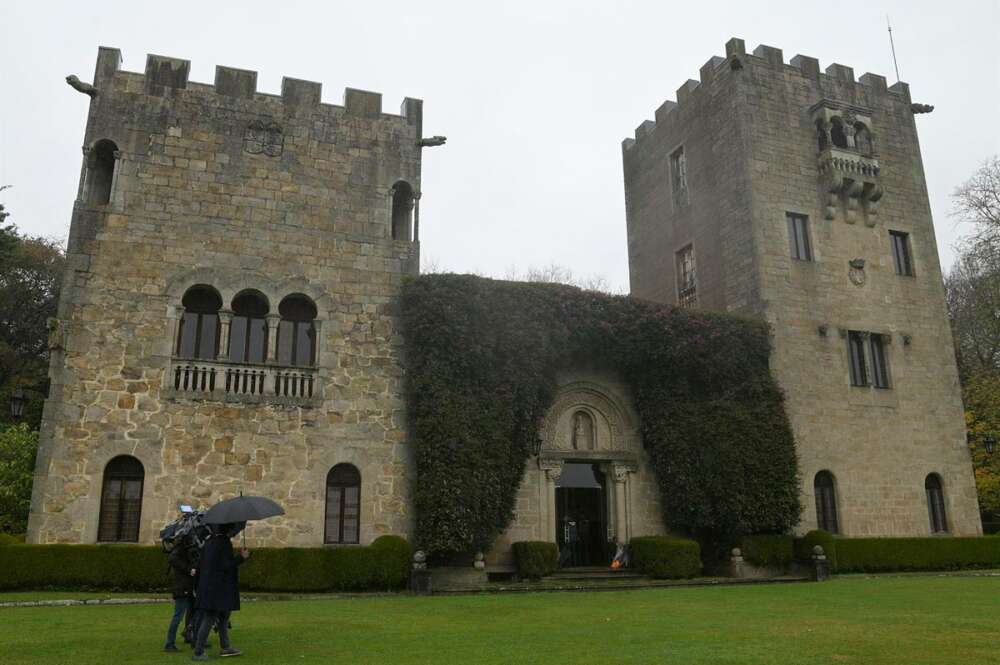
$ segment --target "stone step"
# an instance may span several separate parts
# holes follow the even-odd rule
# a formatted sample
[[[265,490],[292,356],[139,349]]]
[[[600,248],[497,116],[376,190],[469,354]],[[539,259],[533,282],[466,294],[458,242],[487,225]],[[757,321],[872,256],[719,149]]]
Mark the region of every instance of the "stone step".
[[[558,580],[627,580],[643,579],[645,576],[640,573],[630,570],[611,570],[607,568],[591,568],[585,569],[573,568],[556,571],[545,579]]]

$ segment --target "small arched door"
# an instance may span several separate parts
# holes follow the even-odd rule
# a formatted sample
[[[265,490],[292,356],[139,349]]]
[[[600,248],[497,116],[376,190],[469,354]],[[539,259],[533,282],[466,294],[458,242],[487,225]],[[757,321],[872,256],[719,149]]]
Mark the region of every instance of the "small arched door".
[[[132,456],[122,455],[112,459],[105,468],[103,479],[98,532],[98,542],[138,542],[144,479],[144,468],[140,461]]]

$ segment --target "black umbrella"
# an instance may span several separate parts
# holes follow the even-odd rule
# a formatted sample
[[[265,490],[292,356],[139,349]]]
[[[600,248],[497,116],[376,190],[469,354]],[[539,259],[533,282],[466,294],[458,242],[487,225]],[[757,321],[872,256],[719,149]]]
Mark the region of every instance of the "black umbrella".
[[[284,509],[277,503],[269,498],[257,496],[245,496],[241,496],[219,502],[205,513],[204,521],[209,524],[244,523],[248,521],[259,520],[285,514]],[[245,531],[243,535],[245,547]]]
[[[245,496],[241,496],[219,502],[206,512],[204,522],[211,524],[220,524],[244,522],[264,519],[275,516],[282,515],[286,512],[279,504],[269,498],[257,496]]]

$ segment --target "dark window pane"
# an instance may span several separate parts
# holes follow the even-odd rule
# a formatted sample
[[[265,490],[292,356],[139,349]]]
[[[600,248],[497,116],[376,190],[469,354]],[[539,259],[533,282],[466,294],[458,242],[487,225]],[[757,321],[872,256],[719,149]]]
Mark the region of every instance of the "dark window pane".
[[[327,543],[359,543],[360,527],[360,475],[356,468],[349,464],[339,464],[332,468],[327,478],[327,495],[325,525],[326,534],[325,539]]]
[[[912,263],[908,238],[908,234],[902,232],[890,231],[890,235],[894,266],[896,274],[908,276],[913,276]]]
[[[876,387],[885,389],[890,387],[889,378],[884,346],[884,340],[882,335],[872,334],[870,337],[870,343],[872,362],[872,371],[874,383]]]
[[[247,352],[247,362],[256,363],[262,363],[265,361],[267,348],[267,324],[265,319],[249,319],[250,337]]]
[[[240,316],[234,316],[231,321],[230,332],[229,357],[232,362],[243,362],[246,357],[246,351],[248,318]]]
[[[326,542],[331,543],[336,543],[341,542],[340,537],[341,503],[342,487],[328,486],[327,491],[326,520]]]
[[[358,542],[359,538],[359,486],[345,488],[344,496],[343,521],[343,542],[352,543]]]
[[[110,461],[105,469],[99,519],[98,540],[105,542],[138,542],[144,472],[142,465],[137,459],[129,456],[119,456]]]
[[[111,542],[118,540],[117,534],[120,517],[120,506],[123,480],[113,479],[106,479],[104,483],[100,517],[98,541]]]
[[[294,365],[299,366],[310,366],[314,364],[315,329],[312,323],[296,323],[296,348]]]
[[[865,356],[864,342],[860,332],[849,331],[849,357],[851,380],[852,385],[857,386],[868,386],[868,380]]]
[[[177,351],[179,357],[187,358],[191,358],[195,357],[197,339],[199,314],[185,311],[182,316],[180,324],[179,337],[179,341]]]
[[[214,314],[199,314],[200,322],[200,329],[198,337],[197,350],[197,357],[204,359],[215,359],[217,355],[218,343],[218,316]]]
[[[278,327],[277,348],[277,360],[279,364],[288,365],[293,364],[293,347],[295,336],[295,323],[287,320],[281,320]]]

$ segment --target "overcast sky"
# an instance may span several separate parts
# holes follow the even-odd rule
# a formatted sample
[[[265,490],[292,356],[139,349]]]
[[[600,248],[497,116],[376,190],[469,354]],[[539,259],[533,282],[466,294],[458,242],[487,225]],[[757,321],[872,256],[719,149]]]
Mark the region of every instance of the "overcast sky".
[[[869,71],[895,81],[886,28],[886,14],[891,15],[901,78],[910,84],[914,101],[936,105],[935,113],[917,118],[942,263],[952,263],[954,243],[963,230],[949,216],[949,193],[989,156],[1000,151],[1000,11],[997,0],[892,2],[589,2],[315,2],[62,2],[1,0],[0,5],[0,183],[14,186],[0,197],[23,232],[65,238],[78,180],[88,98],[70,89],[63,80],[69,73],[91,82],[99,44],[121,48],[126,70],[142,72],[147,52],[191,60],[191,80],[212,83],[216,64],[257,70],[259,91],[279,93],[282,75],[322,82],[324,102],[341,104],[344,86],[382,92],[384,110],[396,113],[404,95],[424,99],[424,133],[448,135],[447,146],[424,150],[421,220],[422,259],[444,269],[504,276],[512,268],[558,264],[580,275],[604,275],[615,288],[628,289],[620,143],[688,78],[698,79],[698,68],[735,36],[745,39],[748,51],[762,43],[783,49],[786,61],[798,53],[854,67],[857,76]]]

